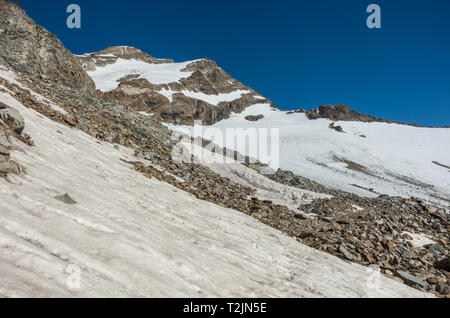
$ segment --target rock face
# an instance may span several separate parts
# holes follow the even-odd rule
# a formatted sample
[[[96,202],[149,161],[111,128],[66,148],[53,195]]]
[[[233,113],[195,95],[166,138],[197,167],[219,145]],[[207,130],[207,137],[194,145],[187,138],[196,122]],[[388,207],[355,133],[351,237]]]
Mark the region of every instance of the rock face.
[[[363,114],[357,112],[348,107],[347,105],[342,104],[340,105],[322,105],[317,108],[307,111],[306,115],[308,119],[313,120],[321,118],[325,118],[334,121],[356,121],[369,123],[374,122],[380,122],[398,124],[412,126],[417,127],[421,127],[420,125],[412,123],[406,123],[399,121],[392,121],[380,118],[375,117],[371,115]],[[446,126],[441,128],[447,128]]]
[[[373,116],[359,113],[351,109],[345,105],[323,105],[319,107],[306,112],[307,118],[312,119],[326,118],[335,121],[349,121],[372,122],[386,122],[385,120],[377,118]]]
[[[17,3],[6,0],[0,0],[0,62],[4,65],[8,66],[25,75],[32,77],[38,80],[45,80],[50,78],[61,82],[74,89],[80,89],[85,94],[93,96],[95,93],[95,86],[93,82],[82,68],[79,62],[62,44],[55,35],[35,24],[33,20],[27,16]]]
[[[273,103],[250,88],[233,78],[222,69],[212,60],[206,58],[187,63],[181,72],[185,72],[186,76],[178,80],[161,84],[151,83],[152,73],[149,79],[142,76],[142,70],[136,69],[123,69],[125,75],[117,80],[118,84],[117,88],[105,91],[97,90],[98,97],[106,101],[119,103],[140,112],[144,112],[157,121],[176,124],[193,125],[195,120],[201,120],[204,124],[209,125],[226,118],[233,112],[240,113],[248,106],[259,103]],[[136,48],[124,47],[111,47],[95,53],[82,55],[77,57],[83,66],[93,77],[95,82],[99,82],[93,72],[97,69],[105,68],[114,64],[119,60],[127,60],[140,61],[150,65],[166,65],[169,73],[171,69],[171,65],[175,66],[172,60],[166,60],[158,59]],[[119,67],[115,64],[114,71]]]

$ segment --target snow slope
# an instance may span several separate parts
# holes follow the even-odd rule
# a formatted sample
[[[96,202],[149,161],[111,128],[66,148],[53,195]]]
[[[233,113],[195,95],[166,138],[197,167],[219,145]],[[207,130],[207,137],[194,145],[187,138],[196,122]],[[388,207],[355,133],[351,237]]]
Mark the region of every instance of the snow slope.
[[[261,200],[270,200],[276,204],[283,205],[294,211],[301,205],[308,204],[316,199],[327,198],[331,198],[331,196],[317,193],[281,184],[270,179],[254,170],[236,162],[234,163],[222,164],[227,159],[219,154],[213,153],[197,144],[184,141],[182,144],[185,150],[183,154],[189,158],[193,155],[200,162],[221,176],[229,179],[234,182],[256,190],[256,196]],[[201,154],[201,158],[198,158],[197,154]]]
[[[430,296],[392,280],[378,276],[368,269],[307,247],[246,215],[202,201],[165,183],[146,178],[120,159],[136,160],[128,148],[115,149],[111,144],[103,143],[81,132],[59,124],[22,105],[8,94],[0,92],[0,101],[20,111],[26,122],[25,132],[34,138],[36,146],[31,148],[15,142],[19,148],[12,152],[12,158],[26,167],[26,176],[10,176],[0,180],[0,297],[93,297],[97,296],[194,297],[200,296],[241,297],[327,297],[417,297]],[[53,197],[68,193],[78,203],[70,205],[58,201]]]
[[[308,120],[304,114],[298,113],[291,114],[272,108],[267,104],[258,104],[247,108],[242,114],[233,114],[229,119],[218,122],[212,126],[225,132],[225,128],[280,128],[280,168],[291,171],[325,185],[366,196],[376,195],[355,185],[368,189],[372,188],[378,193],[409,197],[413,195],[447,207],[450,203],[450,170],[438,165],[432,161],[450,166],[450,129],[438,128],[420,128],[395,124],[379,123],[341,122],[335,124],[343,127],[345,134],[328,128],[331,121],[326,119]],[[264,118],[256,122],[244,120],[247,115],[264,115]],[[192,128],[179,126],[167,125],[169,128],[182,131],[189,129],[193,133]],[[225,140],[214,140],[220,146],[224,146]]]
[[[106,92],[116,89],[119,85],[118,80],[128,75],[135,74],[139,74],[140,78],[144,78],[153,84],[167,84],[177,82],[183,78],[187,78],[192,75],[192,72],[186,71],[182,71],[188,65],[195,61],[189,61],[181,63],[171,63],[153,64],[131,59],[132,60],[123,59],[119,58],[115,63],[107,65],[103,67],[97,67],[96,70],[88,72],[99,90]]]

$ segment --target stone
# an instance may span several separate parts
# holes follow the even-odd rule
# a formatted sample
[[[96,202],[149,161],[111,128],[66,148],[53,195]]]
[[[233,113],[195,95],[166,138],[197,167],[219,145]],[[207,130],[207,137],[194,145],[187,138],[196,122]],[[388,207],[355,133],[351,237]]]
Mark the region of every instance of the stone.
[[[435,263],[435,267],[443,270],[447,272],[450,272],[450,257],[446,257],[446,258],[440,260]]]
[[[394,245],[393,244],[391,240],[383,240],[382,243],[381,243],[384,248],[390,251],[393,250]]]
[[[438,258],[439,258],[443,255],[444,255],[447,250],[439,244],[428,244],[430,245],[425,245],[424,248],[427,252],[433,255]]]
[[[295,212],[294,217],[300,220],[306,220],[307,218],[301,213],[296,213]]]
[[[342,253],[347,260],[351,261],[355,258],[354,257],[351,253],[347,251],[343,245],[342,244],[339,248],[339,252]]]
[[[15,109],[11,108],[3,108],[5,109],[0,109],[0,119],[16,133],[20,135],[24,129],[25,125],[24,120],[20,113]]]
[[[405,283],[410,284],[416,284],[423,288],[428,286],[428,283],[404,271],[399,270],[395,272]]]
[[[125,143],[123,136],[122,136],[119,134],[118,134],[113,138],[112,142],[115,144],[124,145]]]
[[[64,203],[69,205],[73,205],[77,203],[70,195],[66,193],[66,194],[59,196],[53,197],[57,200]]]
[[[297,236],[302,239],[303,239],[311,237],[314,237],[314,233],[310,232],[302,232]]]
[[[260,120],[264,118],[264,115],[248,115],[250,116],[246,116],[245,118],[248,122],[249,121],[255,122]]]
[[[425,205],[425,209],[430,213],[433,214],[437,212],[438,210],[438,208],[434,206],[429,205]]]
[[[440,294],[445,295],[449,295],[450,293],[450,285],[445,283],[441,283],[436,286],[436,291]]]
[[[342,126],[335,126],[335,123],[334,122],[330,124],[329,127],[331,129],[333,129],[339,132],[344,132]]]
[[[76,124],[74,120],[70,117],[69,116],[65,116],[64,118],[64,122],[68,125],[72,127],[76,126]]]

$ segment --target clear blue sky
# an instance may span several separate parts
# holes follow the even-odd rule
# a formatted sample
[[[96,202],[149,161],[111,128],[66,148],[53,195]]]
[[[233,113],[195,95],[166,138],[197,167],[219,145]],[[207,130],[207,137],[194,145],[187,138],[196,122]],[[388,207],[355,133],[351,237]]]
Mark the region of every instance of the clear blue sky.
[[[282,109],[302,107],[312,108],[322,104],[346,104],[358,111],[389,119],[428,125],[450,125],[450,0],[341,0],[279,0],[275,1],[257,0],[189,0],[156,1],[148,0],[61,0],[19,0],[20,4],[35,21],[56,34],[73,53],[93,52],[114,45],[125,45],[137,47],[157,57],[174,59],[180,61],[206,57],[213,59],[230,74],[272,100]],[[71,3],[80,4],[82,11],[82,29],[72,31],[66,27],[66,6]],[[372,2],[381,6],[382,29],[368,29],[366,25],[366,8]]]

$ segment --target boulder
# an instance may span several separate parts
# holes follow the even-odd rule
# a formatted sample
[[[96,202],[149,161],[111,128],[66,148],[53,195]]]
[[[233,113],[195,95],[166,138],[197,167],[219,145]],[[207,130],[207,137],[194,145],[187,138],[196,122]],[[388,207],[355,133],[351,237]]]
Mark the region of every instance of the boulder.
[[[347,260],[352,261],[354,258],[354,256],[349,252],[347,250],[342,244],[339,248],[339,252],[342,253]]]
[[[264,115],[250,115],[244,118],[248,121],[250,121],[255,122],[260,120],[264,118]]]
[[[70,205],[76,204],[77,203],[70,195],[66,193],[66,194],[60,196],[56,196],[55,199],[63,203]]]
[[[16,110],[10,107],[6,108],[0,109],[0,120],[4,122],[9,128],[15,132],[20,135],[21,134],[23,130],[25,125],[24,120],[20,113]]]
[[[449,272],[450,272],[450,257],[445,257],[447,258],[442,259],[439,261],[435,263],[435,267],[446,271]]]
[[[410,285],[414,285],[416,284],[423,288],[429,285],[428,284],[428,283],[408,273],[404,271],[398,270],[396,272],[399,278],[400,277],[406,284]]]

